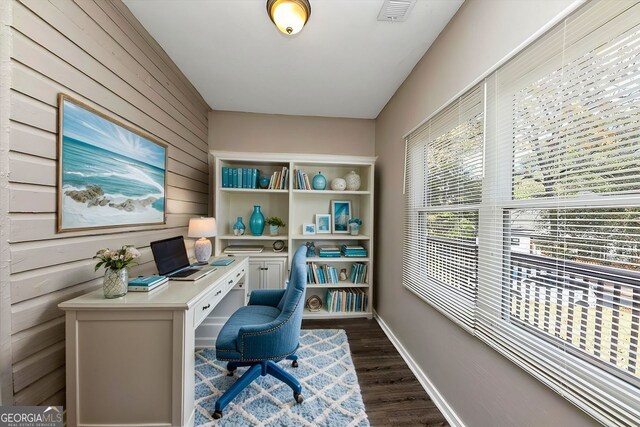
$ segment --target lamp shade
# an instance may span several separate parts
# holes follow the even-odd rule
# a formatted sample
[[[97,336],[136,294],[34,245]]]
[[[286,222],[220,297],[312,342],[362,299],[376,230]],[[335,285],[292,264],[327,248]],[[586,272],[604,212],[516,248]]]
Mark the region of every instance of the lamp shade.
[[[200,218],[194,218],[190,219],[189,223],[188,232],[188,237],[197,238],[208,237],[212,237],[217,235],[217,226],[215,218],[210,218],[202,217]]]
[[[267,10],[270,17],[279,30],[283,33],[289,35],[293,35],[301,31],[310,16],[311,10],[310,4],[308,0],[267,0]]]

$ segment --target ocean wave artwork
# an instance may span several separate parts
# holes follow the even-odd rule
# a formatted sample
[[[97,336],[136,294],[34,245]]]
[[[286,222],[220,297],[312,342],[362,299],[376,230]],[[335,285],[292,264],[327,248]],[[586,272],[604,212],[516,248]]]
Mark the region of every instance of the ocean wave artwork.
[[[165,223],[166,146],[150,139],[96,112],[92,111],[80,103],[61,94],[60,101],[61,126],[59,138],[59,178],[58,197],[59,201],[58,218],[59,232],[87,228],[123,226]]]

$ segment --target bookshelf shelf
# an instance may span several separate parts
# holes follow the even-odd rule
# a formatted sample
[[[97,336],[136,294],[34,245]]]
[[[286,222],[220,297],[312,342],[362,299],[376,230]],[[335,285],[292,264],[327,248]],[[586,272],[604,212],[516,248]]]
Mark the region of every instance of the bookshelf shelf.
[[[280,235],[276,236],[266,235],[258,236],[250,235],[246,235],[238,236],[230,234],[221,235],[217,236],[218,239],[225,240],[274,240],[272,241],[279,240],[286,240],[288,239],[287,235]]]
[[[348,318],[358,318],[367,317],[371,319],[372,315],[369,311],[349,312],[329,312],[325,309],[313,312],[305,308],[303,314],[304,318],[309,319],[325,319]]]
[[[250,258],[250,276],[261,277],[259,285],[249,285],[249,290],[261,288],[284,288],[294,252],[307,241],[314,241],[317,246],[339,246],[343,244],[364,246],[368,256],[355,258],[343,257],[336,258],[310,257],[307,261],[331,266],[340,269],[355,263],[366,263],[369,283],[365,284],[346,281],[335,284],[318,284],[308,285],[309,293],[313,292],[325,297],[328,288],[358,288],[367,294],[369,306],[366,312],[342,312],[330,313],[325,310],[318,312],[305,311],[304,318],[319,318],[372,317],[373,298],[374,222],[374,177],[375,157],[230,152],[210,151],[210,158],[214,169],[213,196],[213,216],[217,219],[220,235],[215,238],[215,255],[224,255],[223,250],[230,245],[262,245],[265,249],[259,253],[246,253]],[[303,225],[314,223],[316,214],[331,214],[331,200],[342,200],[351,202],[351,216],[362,219],[361,234],[354,236],[347,234],[324,234],[302,235]],[[287,189],[228,188],[222,186],[223,168],[240,168],[257,169],[259,177],[271,177],[280,172],[286,178],[279,183]],[[232,227],[238,217],[242,217],[248,233],[250,218],[254,205],[260,205],[265,218],[275,216],[282,218],[287,225],[280,236],[268,236],[268,226],[265,231],[267,235],[259,236],[248,235],[236,236],[232,234]],[[296,188],[297,171],[305,173],[310,181],[320,171],[327,180],[328,190],[304,190]],[[361,177],[361,187],[355,191],[334,191],[329,189],[331,181],[336,178],[343,178],[353,170]],[[271,247],[274,240],[284,240],[285,248],[283,252],[274,252]],[[284,263],[284,267],[276,268],[278,262]]]
[[[349,191],[319,190],[308,190],[294,189],[293,192],[295,194],[321,195],[329,195],[334,196],[347,195],[369,195],[372,193],[369,191]]]
[[[369,284],[362,284],[360,283],[356,284],[346,281],[341,281],[336,284],[307,284],[307,288],[311,289],[315,289],[317,288],[321,289],[334,288],[368,288]]]
[[[236,188],[219,188],[218,190],[222,192],[237,193],[262,193],[281,194],[285,195],[289,193],[289,190],[273,189],[258,189]]]
[[[312,240],[315,241],[338,240],[352,241],[355,240],[369,240],[372,238],[370,236],[361,234],[356,236],[353,236],[349,234],[323,234],[309,235],[296,234],[292,235],[292,240],[304,240],[308,241]]]
[[[307,257],[307,262],[324,263],[335,263],[364,262],[369,262],[371,258],[367,257],[362,257],[358,258],[352,257],[346,257],[342,256],[340,257]]]

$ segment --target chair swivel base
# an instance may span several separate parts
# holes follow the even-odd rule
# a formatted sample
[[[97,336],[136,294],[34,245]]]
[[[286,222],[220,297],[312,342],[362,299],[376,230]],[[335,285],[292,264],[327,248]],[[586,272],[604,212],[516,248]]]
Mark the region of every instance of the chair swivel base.
[[[227,376],[232,377],[239,366],[240,367],[247,366],[251,366],[257,362],[234,362],[232,361],[227,363]],[[298,361],[298,357],[295,353],[284,358],[292,361],[291,366],[295,368],[299,367]]]
[[[263,361],[251,364],[239,362],[229,362],[227,368],[233,376],[234,370],[239,366],[250,366],[248,370],[216,401],[214,414],[212,414],[214,419],[219,419],[223,415],[222,411],[236,396],[256,379],[260,376],[270,375],[283,382],[289,386],[293,391],[294,400],[298,403],[303,403],[302,388],[298,380],[289,373],[284,370],[273,361]]]

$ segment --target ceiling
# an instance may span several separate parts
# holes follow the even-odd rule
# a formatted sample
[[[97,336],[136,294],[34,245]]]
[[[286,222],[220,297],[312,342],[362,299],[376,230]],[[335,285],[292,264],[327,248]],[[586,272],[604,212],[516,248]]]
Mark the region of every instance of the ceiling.
[[[461,5],[464,0],[418,0],[406,22],[381,22],[376,20],[384,0],[310,0],[312,11],[308,23],[300,33],[292,37],[283,36],[267,16],[265,0],[125,0],[125,4],[158,42],[202,95],[212,109],[221,110],[280,114],[362,118],[375,118]]]

